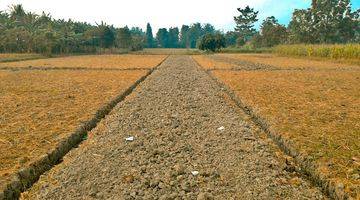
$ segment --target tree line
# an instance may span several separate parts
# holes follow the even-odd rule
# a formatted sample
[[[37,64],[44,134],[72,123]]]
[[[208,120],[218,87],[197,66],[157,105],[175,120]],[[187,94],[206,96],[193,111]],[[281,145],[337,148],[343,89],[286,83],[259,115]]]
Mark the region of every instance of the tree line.
[[[26,12],[21,5],[13,5],[10,12],[0,11],[0,52],[38,53],[47,54],[89,53],[95,52],[104,48],[115,48],[142,49],[143,34],[142,30],[137,27],[129,29],[128,27],[116,28],[103,22],[95,26],[87,23],[77,22],[70,20],[66,21],[62,19],[56,20],[44,12],[40,15],[30,12]]]
[[[115,48],[134,50],[140,50],[144,48],[199,48],[203,50],[215,51],[226,46],[240,47],[246,45],[254,48],[271,47],[280,44],[313,43],[360,43],[360,10],[352,11],[350,0],[312,0],[311,8],[295,10],[290,23],[287,27],[279,23],[274,16],[267,17],[262,23],[259,30],[254,28],[257,21],[259,12],[248,6],[244,8],[238,8],[239,15],[234,17],[236,25],[234,31],[223,32],[216,30],[214,26],[209,24],[194,23],[190,25],[184,25],[180,27],[160,28],[154,37],[151,25],[148,23],[145,31],[138,27],[127,27],[117,28],[104,22],[94,25],[86,23],[60,19],[53,19],[50,15],[43,12],[41,15],[25,11],[22,5],[14,5],[9,12],[0,11],[0,52],[40,53],[47,54],[92,53],[107,49]]]
[[[208,23],[206,24],[196,23],[189,25],[183,25],[180,29],[177,27],[172,27],[168,29],[166,28],[161,28],[158,30],[155,38],[153,38],[151,25],[148,22],[146,32],[146,47],[149,48],[159,47],[164,48],[196,48],[199,39],[205,35],[209,34],[213,34],[220,31],[215,30],[214,26]]]
[[[239,16],[234,17],[236,24],[235,31],[226,33],[230,45],[242,46],[248,44],[255,48],[262,47],[271,47],[280,44],[319,44],[360,43],[360,9],[352,12],[350,0],[312,0],[311,8],[305,9],[296,9],[293,13],[292,18],[288,26],[281,25],[275,17],[271,16],[265,19],[262,23],[258,32],[254,27],[255,24],[258,20],[258,12],[248,6],[244,8],[238,8]],[[234,38],[230,36],[234,34]]]
[[[277,19],[273,16],[267,17],[261,24],[259,30],[255,29],[255,23],[258,22],[258,16],[259,12],[248,6],[242,8],[238,8],[239,15],[234,17],[236,25],[235,30],[224,33],[220,32],[211,27],[209,32],[203,34],[195,40],[191,40],[190,45],[184,45],[180,46],[193,48],[196,46],[202,50],[216,51],[227,46],[240,47],[246,46],[250,48],[272,47],[281,44],[331,44],[356,43],[360,43],[360,9],[352,12],[350,0],[312,0],[311,8],[305,9],[296,9],[293,13],[291,21],[287,27],[279,23]],[[184,29],[188,31],[188,27],[183,27]]]
[[[204,24],[196,23],[189,25],[184,25],[179,29],[178,27],[164,28],[160,28],[154,37],[151,25],[148,23],[145,33],[140,27],[134,27],[130,28],[126,26],[121,28],[116,28],[103,22],[99,24],[93,25],[86,23],[60,19],[53,19],[50,15],[43,12],[41,15],[25,11],[22,5],[13,5],[9,12],[0,11],[0,52],[36,53],[47,54],[94,53],[104,49],[117,48],[121,49],[138,50],[144,48],[196,48],[199,38],[207,34],[211,34],[216,32],[215,28],[210,24]]]

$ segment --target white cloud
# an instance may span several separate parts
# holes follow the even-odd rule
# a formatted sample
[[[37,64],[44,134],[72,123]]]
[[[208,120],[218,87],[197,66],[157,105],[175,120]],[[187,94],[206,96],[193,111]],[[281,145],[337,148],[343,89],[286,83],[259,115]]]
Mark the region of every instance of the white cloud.
[[[114,0],[104,0],[100,1],[88,0],[60,0],[56,1],[46,0],[0,0],[0,10],[8,9],[8,5],[22,3],[25,9],[37,13],[44,11],[51,14],[54,18],[70,18],[79,21],[85,21],[94,24],[98,22],[104,21],[109,24],[113,24],[118,27],[125,26],[137,26],[145,28],[147,22],[150,22],[155,30],[161,27],[181,26],[183,24],[189,24],[194,22],[209,23],[214,24],[219,29],[230,30],[234,25],[233,20],[233,16],[237,14],[236,8],[243,6],[248,4],[256,9],[267,10],[275,8],[278,13],[282,13],[280,9],[276,9],[277,5],[273,3],[279,1],[267,0],[255,0],[251,1],[243,0],[186,0],[179,1],[161,0],[132,0],[128,1]],[[304,0],[295,0],[287,1],[283,0],[281,4],[289,5],[293,4],[296,5],[296,2],[304,2]],[[288,7],[280,6],[284,9],[289,9]]]

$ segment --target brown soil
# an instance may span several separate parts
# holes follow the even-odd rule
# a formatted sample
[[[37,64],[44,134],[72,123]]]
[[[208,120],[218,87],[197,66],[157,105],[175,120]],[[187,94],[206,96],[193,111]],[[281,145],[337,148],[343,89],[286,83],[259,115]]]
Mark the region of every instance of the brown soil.
[[[90,138],[78,148],[72,151],[64,158],[64,162],[58,165],[41,178],[30,190],[22,195],[22,199],[200,199],[321,199],[325,198],[320,191],[301,178],[276,156],[278,152],[271,141],[263,137],[256,127],[251,124],[243,113],[231,104],[222,89],[187,56],[172,56],[167,60],[134,91],[134,93],[117,106],[90,134]],[[132,141],[125,141],[130,137],[134,137]]]

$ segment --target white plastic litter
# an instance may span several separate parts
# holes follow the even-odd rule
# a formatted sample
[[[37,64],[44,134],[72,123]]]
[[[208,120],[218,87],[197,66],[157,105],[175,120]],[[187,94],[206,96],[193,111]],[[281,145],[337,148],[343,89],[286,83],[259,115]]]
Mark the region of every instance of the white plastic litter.
[[[222,131],[226,129],[224,128],[226,127],[222,126],[217,129],[220,131]]]
[[[134,141],[134,137],[132,136],[125,139],[127,141]]]
[[[197,176],[199,173],[199,171],[192,171],[192,173],[191,171],[192,175]]]

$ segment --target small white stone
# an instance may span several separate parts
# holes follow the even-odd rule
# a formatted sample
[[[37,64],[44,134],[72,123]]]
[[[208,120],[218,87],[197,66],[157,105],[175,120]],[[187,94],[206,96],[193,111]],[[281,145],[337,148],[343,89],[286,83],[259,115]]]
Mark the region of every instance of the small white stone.
[[[197,176],[199,173],[199,171],[192,171],[192,173],[191,171],[192,175]]]
[[[127,141],[134,141],[134,137],[132,136],[125,139]]]
[[[224,128],[226,127],[222,126],[217,129],[218,131],[222,131],[226,129]]]

